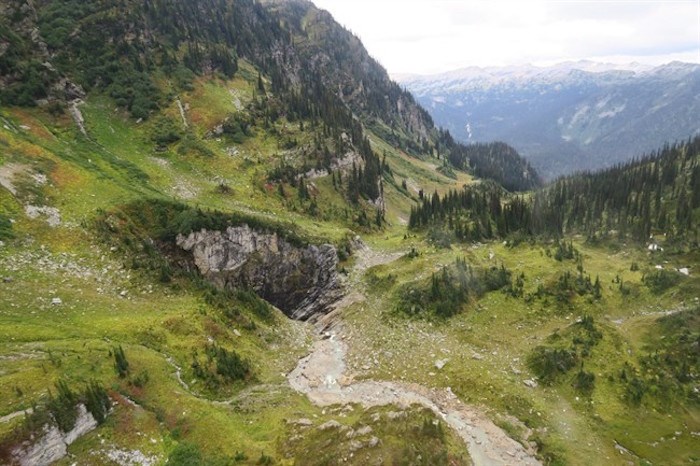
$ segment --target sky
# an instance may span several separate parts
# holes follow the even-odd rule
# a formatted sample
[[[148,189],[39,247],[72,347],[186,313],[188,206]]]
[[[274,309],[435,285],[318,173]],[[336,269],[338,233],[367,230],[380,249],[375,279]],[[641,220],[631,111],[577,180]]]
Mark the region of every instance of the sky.
[[[585,59],[610,63],[637,63],[657,65],[676,60],[700,63],[700,0],[661,1],[657,0],[422,0],[312,0],[317,6],[330,12],[338,22],[359,36],[370,53],[394,76],[405,74],[432,74],[473,66],[504,66],[524,64],[548,65],[565,61]]]

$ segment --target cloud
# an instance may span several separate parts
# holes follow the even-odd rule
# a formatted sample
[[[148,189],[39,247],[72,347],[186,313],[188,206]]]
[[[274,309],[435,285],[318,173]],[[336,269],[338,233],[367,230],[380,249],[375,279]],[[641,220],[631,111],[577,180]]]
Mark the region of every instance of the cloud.
[[[422,73],[439,72],[462,67],[552,62],[596,58],[600,60],[617,61],[625,57],[639,62],[655,64],[683,57],[700,63],[700,4],[697,0],[659,1],[642,0],[614,1],[592,0],[529,1],[495,0],[490,1],[422,0],[314,0],[319,7],[329,10],[339,22],[358,34],[371,54],[393,73]]]

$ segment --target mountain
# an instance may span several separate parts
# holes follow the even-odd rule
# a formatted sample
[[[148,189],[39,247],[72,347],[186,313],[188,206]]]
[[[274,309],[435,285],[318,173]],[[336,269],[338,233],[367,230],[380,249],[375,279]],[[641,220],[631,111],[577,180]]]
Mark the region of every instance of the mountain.
[[[466,143],[499,140],[510,144],[526,157],[544,177],[549,179],[576,171],[606,167],[656,149],[664,144],[686,139],[698,133],[700,129],[696,116],[700,110],[700,65],[676,62],[656,67],[633,64],[622,66],[583,61],[564,63],[549,67],[522,66],[485,68],[474,67],[434,76],[403,76],[398,78],[430,112],[438,124],[451,131],[458,140]]]
[[[174,0],[155,0],[144,2],[53,2],[34,4],[17,1],[4,5],[3,17],[12,19],[14,27],[2,22],[4,51],[0,56],[0,101],[10,105],[47,106],[59,111],[63,104],[92,90],[106,92],[135,118],[145,119],[168,99],[156,81],[166,79],[174,91],[186,89],[196,75],[217,73],[230,78],[238,71],[239,57],[248,61],[269,77],[271,89],[286,111],[293,115],[315,113],[308,99],[326,103],[321,112],[353,112],[372,131],[416,156],[429,156],[438,135],[427,112],[415,104],[412,96],[390,80],[385,70],[369,56],[357,37],[337,25],[329,14],[304,1],[268,2],[266,10],[260,3],[243,0],[222,3],[211,0],[190,5]],[[526,174],[518,188],[527,189],[537,183],[537,175],[523,162],[519,174]],[[338,115],[321,115],[337,121]]]
[[[629,164],[565,178],[547,186],[512,146],[502,142],[462,144],[433,120],[330,15],[305,1],[201,0],[8,0],[0,3],[0,461],[7,465],[92,464],[148,465],[393,464],[689,464],[696,460],[698,423],[698,242],[700,176],[697,139],[668,146]]]

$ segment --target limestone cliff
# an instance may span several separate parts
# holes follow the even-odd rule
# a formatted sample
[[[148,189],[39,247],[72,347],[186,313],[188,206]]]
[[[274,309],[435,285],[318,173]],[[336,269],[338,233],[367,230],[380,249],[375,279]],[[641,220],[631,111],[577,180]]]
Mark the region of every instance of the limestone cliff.
[[[178,236],[176,240],[178,246],[184,250],[192,253],[195,264],[204,277],[220,288],[248,287],[256,291],[260,296],[276,306],[293,319],[307,320],[327,311],[330,305],[340,297],[342,291],[340,277],[336,270],[338,260],[336,249],[328,244],[303,247],[294,246],[275,233],[260,232],[244,226],[230,227],[223,231],[201,231]]]
[[[46,425],[38,438],[33,438],[18,447],[13,453],[13,464],[17,464],[21,466],[42,466],[51,464],[66,456],[67,452],[67,447],[80,437],[93,430],[97,425],[96,421],[83,404],[78,405],[78,414],[75,425],[71,431],[66,433],[63,432],[53,425]]]

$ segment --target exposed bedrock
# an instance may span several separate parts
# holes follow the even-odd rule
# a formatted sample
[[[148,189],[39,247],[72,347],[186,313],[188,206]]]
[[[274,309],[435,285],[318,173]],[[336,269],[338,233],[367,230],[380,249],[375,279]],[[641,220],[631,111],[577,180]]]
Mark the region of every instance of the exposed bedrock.
[[[342,294],[341,279],[336,269],[338,261],[337,252],[334,246],[327,244],[302,247],[295,246],[275,233],[260,232],[244,226],[230,227],[223,231],[211,231],[203,230],[185,235],[179,235],[176,240],[179,247],[191,253],[195,264],[204,277],[220,288],[247,287],[256,291],[259,296],[273,304],[293,319],[307,320],[328,311],[331,304],[338,300]]]

